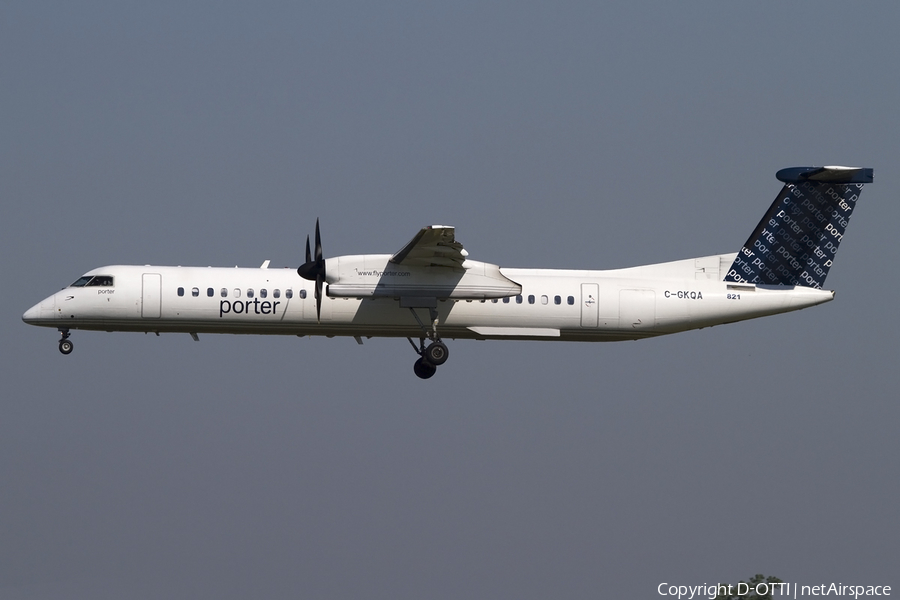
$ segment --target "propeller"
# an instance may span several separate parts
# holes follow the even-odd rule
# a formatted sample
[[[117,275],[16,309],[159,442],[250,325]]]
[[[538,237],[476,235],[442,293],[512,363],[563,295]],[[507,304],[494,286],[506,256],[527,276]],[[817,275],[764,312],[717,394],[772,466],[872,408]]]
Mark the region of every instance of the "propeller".
[[[315,282],[315,293],[317,316],[317,323],[320,319],[323,287],[326,272],[325,267],[325,261],[322,254],[322,249],[319,225],[319,221],[317,218],[315,233],[315,255],[314,260],[310,250],[310,239],[307,235],[305,254],[306,262],[297,269],[298,275],[305,279]]]

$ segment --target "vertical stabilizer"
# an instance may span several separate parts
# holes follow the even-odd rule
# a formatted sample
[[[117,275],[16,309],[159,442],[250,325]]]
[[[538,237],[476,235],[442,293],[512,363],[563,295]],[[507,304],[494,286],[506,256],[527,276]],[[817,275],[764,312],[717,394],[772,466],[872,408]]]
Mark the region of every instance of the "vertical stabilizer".
[[[863,185],[873,181],[873,170],[869,168],[835,167],[798,167],[780,170],[775,176],[786,184],[740,251],[724,279],[730,282],[822,288]]]

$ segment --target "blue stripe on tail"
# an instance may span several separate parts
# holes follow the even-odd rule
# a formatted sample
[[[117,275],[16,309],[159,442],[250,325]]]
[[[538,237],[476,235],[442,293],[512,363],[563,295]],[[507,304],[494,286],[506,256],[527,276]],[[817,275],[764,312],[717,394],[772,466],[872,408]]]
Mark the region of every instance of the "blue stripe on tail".
[[[780,170],[776,175],[785,185],[736,258],[724,279],[729,282],[822,288],[864,183],[873,182],[873,170],[866,168],[828,167],[800,167]]]

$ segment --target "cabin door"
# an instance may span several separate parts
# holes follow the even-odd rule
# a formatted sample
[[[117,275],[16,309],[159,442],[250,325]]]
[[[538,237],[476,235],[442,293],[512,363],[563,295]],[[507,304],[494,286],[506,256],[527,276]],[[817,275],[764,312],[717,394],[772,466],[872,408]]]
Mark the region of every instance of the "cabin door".
[[[142,302],[141,315],[145,318],[160,318],[161,314],[161,275],[156,273],[144,273],[142,280]]]
[[[599,301],[599,284],[581,284],[581,326],[594,328],[598,326]]]

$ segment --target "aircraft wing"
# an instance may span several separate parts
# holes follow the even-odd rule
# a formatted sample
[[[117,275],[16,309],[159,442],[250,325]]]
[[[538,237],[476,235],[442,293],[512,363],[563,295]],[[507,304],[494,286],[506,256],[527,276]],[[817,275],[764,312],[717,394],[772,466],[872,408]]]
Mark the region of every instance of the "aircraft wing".
[[[382,254],[337,257],[329,260],[327,296],[355,298],[397,298],[403,308],[432,308],[438,300],[484,300],[512,296],[522,293],[521,285],[504,276],[497,265],[467,259],[468,253],[456,239],[454,227],[435,225],[422,228],[403,248],[391,256]]]
[[[407,266],[428,266],[444,267],[455,269],[462,269],[462,265],[468,254],[461,244],[455,240],[455,227],[435,225],[422,228],[411,241],[389,259],[391,263]]]

